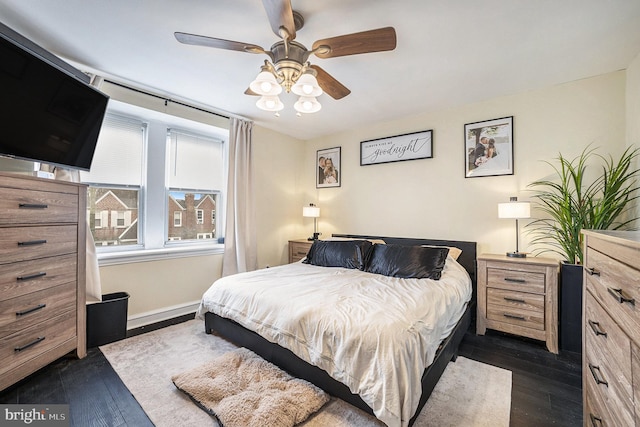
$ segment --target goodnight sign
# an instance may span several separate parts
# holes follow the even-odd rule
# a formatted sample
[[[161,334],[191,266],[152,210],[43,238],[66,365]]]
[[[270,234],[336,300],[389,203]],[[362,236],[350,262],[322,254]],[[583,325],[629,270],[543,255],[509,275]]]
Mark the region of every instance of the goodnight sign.
[[[366,141],[361,141],[360,152],[361,157],[360,166],[376,164],[419,159],[426,158],[432,158],[432,130],[418,132]]]

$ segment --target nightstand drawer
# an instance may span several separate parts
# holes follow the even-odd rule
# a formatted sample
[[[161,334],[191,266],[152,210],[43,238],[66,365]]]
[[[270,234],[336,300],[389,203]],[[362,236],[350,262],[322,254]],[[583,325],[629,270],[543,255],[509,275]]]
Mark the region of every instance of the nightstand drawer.
[[[296,262],[306,257],[309,250],[313,243],[313,241],[301,240],[293,240],[289,242],[289,263]]]
[[[487,308],[487,319],[495,321],[502,322],[518,326],[544,331],[545,327],[544,322],[544,311],[533,311],[514,308],[509,308],[500,306],[488,305]]]
[[[526,292],[533,292],[543,294],[545,293],[545,274],[515,269],[488,268],[487,287],[493,287],[503,289]]]
[[[521,309],[543,313],[545,305],[544,295],[519,292],[493,288],[487,288],[487,304],[490,306],[500,306],[509,309]]]

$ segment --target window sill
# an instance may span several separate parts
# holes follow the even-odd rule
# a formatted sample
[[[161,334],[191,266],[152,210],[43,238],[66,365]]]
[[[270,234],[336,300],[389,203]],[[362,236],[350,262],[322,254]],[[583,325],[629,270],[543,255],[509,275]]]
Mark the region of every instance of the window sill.
[[[209,255],[224,254],[224,244],[215,244],[217,245],[197,246],[168,247],[157,249],[145,249],[115,252],[105,252],[97,254],[99,266],[107,266],[124,264],[163,260],[188,257]]]

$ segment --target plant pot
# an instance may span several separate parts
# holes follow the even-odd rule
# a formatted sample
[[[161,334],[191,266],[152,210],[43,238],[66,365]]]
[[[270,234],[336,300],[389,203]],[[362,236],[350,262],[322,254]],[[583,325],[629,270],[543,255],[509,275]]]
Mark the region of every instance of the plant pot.
[[[559,317],[560,321],[559,330],[559,350],[577,353],[582,353],[582,330],[583,266],[578,264],[570,264],[563,262],[561,266],[561,270],[559,300]]]

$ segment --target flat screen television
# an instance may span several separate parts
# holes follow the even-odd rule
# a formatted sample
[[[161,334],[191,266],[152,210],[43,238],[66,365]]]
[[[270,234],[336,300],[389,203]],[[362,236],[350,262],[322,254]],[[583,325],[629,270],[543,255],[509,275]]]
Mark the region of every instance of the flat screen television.
[[[76,169],[89,171],[109,97],[89,84],[87,76],[4,25],[0,23],[0,155]]]

